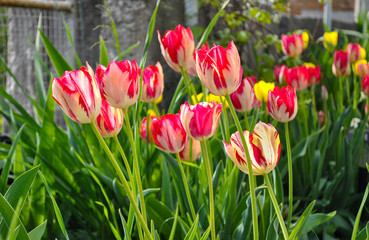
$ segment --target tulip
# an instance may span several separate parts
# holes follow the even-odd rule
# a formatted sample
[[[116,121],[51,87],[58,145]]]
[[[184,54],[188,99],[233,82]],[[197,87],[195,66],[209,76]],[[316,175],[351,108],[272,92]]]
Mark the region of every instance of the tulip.
[[[309,41],[309,36],[308,32],[304,32],[302,33],[303,45],[304,49],[308,47]]]
[[[360,55],[361,59],[366,59],[366,52],[365,48],[361,47],[360,50]]]
[[[112,107],[107,101],[103,100],[102,99],[101,111],[100,113],[95,120],[95,124],[102,137],[106,137],[105,138],[117,136],[121,129],[123,124],[123,111],[120,109]]]
[[[201,146],[200,141],[196,140],[197,139],[192,139],[192,155],[190,155],[191,153],[190,145],[190,141],[187,142],[183,150],[179,152],[179,156],[182,161],[191,161],[189,160],[195,161],[198,159],[201,153]]]
[[[302,35],[296,34],[291,35],[293,36],[284,35],[283,34],[281,38],[282,42],[282,49],[285,55],[286,55],[290,57],[295,57],[300,56],[304,48],[304,45]]]
[[[321,95],[323,100],[327,101],[329,96],[328,93],[327,89],[325,85],[322,85],[321,90]]]
[[[261,80],[262,81],[260,81],[254,85],[254,89],[255,97],[261,102],[267,102],[268,100],[268,94],[269,90],[273,90],[275,86],[275,84],[271,82],[265,82]]]
[[[321,109],[318,113],[318,117],[320,126],[324,126],[326,121],[325,114]]]
[[[165,151],[171,153],[179,153],[183,149],[185,145],[188,140],[188,137],[184,128],[181,122],[179,114],[167,114],[159,118],[153,116],[152,123],[152,132],[155,143],[161,148]]]
[[[275,128],[271,124],[267,124],[259,121],[256,125],[252,134],[247,131],[243,131],[248,149],[249,150],[252,167],[252,175],[263,175],[268,173],[272,171],[276,166],[278,162],[280,157],[281,147],[279,135]],[[228,144],[223,140],[224,147],[227,154],[230,158],[237,166],[240,170],[248,174],[248,170],[246,158],[245,151],[242,144],[241,139],[239,132],[237,132],[231,135],[230,143]]]
[[[216,103],[222,103],[225,108],[228,108],[229,106],[227,102],[225,97],[223,96],[216,96],[210,93],[209,94],[205,96],[205,101],[210,103],[210,102],[214,101]],[[193,102],[201,102],[203,97],[203,93],[202,92],[198,94],[197,93],[196,98],[193,94],[193,96],[191,96]]]
[[[365,75],[363,78],[362,82],[362,86],[364,94],[369,97],[369,75]]]
[[[338,77],[342,77],[350,74],[350,67],[349,56],[348,52],[342,51],[344,50],[334,51],[334,61],[332,67],[332,71],[334,75]]]
[[[298,108],[296,92],[288,86],[281,89],[277,86],[276,86],[273,91],[269,91],[268,100],[267,105],[268,111],[273,118],[280,122],[288,122],[294,119],[297,113]]]
[[[363,59],[362,59],[358,61],[354,64],[354,68],[353,69],[355,74],[361,77],[363,77],[367,74],[369,74],[369,66],[367,60]]]
[[[306,89],[310,84],[309,70],[308,69],[306,66],[299,66],[297,67],[289,68],[284,71],[284,73],[286,80],[287,84],[292,87],[299,91]]]
[[[170,30],[166,31],[162,39],[159,30],[158,33],[158,37],[161,49],[161,52],[170,67],[177,72],[181,72],[180,68],[182,67],[183,69],[188,70],[191,68],[191,63],[195,46],[192,32],[190,28],[186,28],[178,24],[174,31]]]
[[[181,121],[188,135],[193,138],[199,140],[205,140],[211,137],[215,134],[219,121],[222,108],[222,104],[217,104],[214,102],[206,103],[208,102],[202,102],[195,105],[190,105],[187,101],[181,105],[180,112],[179,111]]]
[[[276,82],[280,84],[285,84],[285,81],[284,72],[287,68],[287,66],[285,65],[276,65],[274,68],[274,77]]]
[[[232,40],[226,49],[220,46],[215,46],[208,51],[199,49],[201,50],[196,51],[196,67],[197,73],[200,79],[207,89],[213,94],[217,96],[224,96],[229,95],[236,90],[239,86],[241,82],[242,76],[242,69],[240,63],[240,59],[238,51]]]
[[[101,105],[101,97],[94,73],[90,66],[86,62],[87,68],[81,66],[80,70],[70,71],[65,72],[60,79],[56,78],[53,79],[52,88],[52,96],[67,116],[77,123],[92,123],[100,113]]]
[[[148,66],[143,72],[143,79],[142,92],[141,99],[142,101],[147,103],[151,102],[155,102],[159,99],[163,92],[164,84],[164,77],[162,68],[161,64],[157,61],[156,66]],[[139,70],[139,71],[141,75],[141,70]]]
[[[259,80],[255,77],[257,76],[247,76],[249,77],[246,77],[251,83],[253,87],[258,81]]]
[[[328,32],[324,33],[324,37],[323,42],[324,47],[329,50],[334,50],[334,49],[337,45],[338,37],[338,33],[334,31],[332,32]]]
[[[136,61],[134,59],[131,64],[131,62],[127,60],[126,61],[116,62],[114,61],[110,62],[107,68],[101,65],[98,66],[96,71],[97,79],[103,98],[111,105],[117,108],[126,109],[137,101],[138,96],[139,92],[139,73]]]
[[[350,61],[350,63],[354,63],[359,60],[361,59],[361,46],[358,44],[353,43],[349,43],[346,48],[346,52],[348,52]]]
[[[139,131],[140,135],[144,142],[153,143],[155,142],[153,137],[152,130],[152,124],[154,116],[150,116],[150,120],[149,123],[147,123],[148,117],[144,117],[141,122],[139,126]],[[147,129],[148,126],[148,131]]]
[[[253,88],[251,81],[247,78],[244,78],[241,83],[241,84],[237,90],[230,95],[230,96],[232,103],[237,111],[242,112],[247,112],[249,111],[255,106],[256,100],[255,94]]]
[[[188,71],[189,74],[193,76],[196,76],[197,75],[196,68],[196,51],[194,51],[193,56],[191,60],[191,66],[189,70]],[[202,50],[209,51],[210,49],[209,44],[208,46],[208,42],[206,42],[206,43],[202,45],[200,49]],[[195,48],[198,49],[198,46]]]
[[[315,65],[311,63],[304,63],[304,66],[306,66],[308,70],[309,77],[309,81],[308,82],[313,85],[315,85],[319,83],[321,78],[321,74],[320,67]]]

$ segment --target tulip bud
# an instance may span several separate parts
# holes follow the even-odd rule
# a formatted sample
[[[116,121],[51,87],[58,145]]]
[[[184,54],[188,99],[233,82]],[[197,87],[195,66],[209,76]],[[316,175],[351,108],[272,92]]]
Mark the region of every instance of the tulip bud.
[[[309,36],[308,32],[304,31],[302,34],[303,43],[304,49],[308,47],[309,43]]]
[[[237,90],[230,95],[230,96],[232,103],[237,111],[242,112],[247,112],[249,111],[255,106],[256,100],[255,94],[253,88],[251,81],[247,78],[244,78],[241,83],[241,84]]]
[[[281,38],[282,42],[282,49],[285,55],[286,55],[290,57],[295,57],[300,56],[304,48],[304,45],[302,35],[296,34],[291,35],[293,36],[284,35],[283,34]]]
[[[180,152],[179,151],[179,156],[182,161],[190,161],[190,158],[192,161],[196,161],[199,157],[201,153],[201,146],[200,141],[196,140],[196,139],[190,139],[185,145],[184,149]],[[191,140],[192,140],[192,155],[190,155],[191,153],[190,144]]]
[[[87,68],[81,66],[80,70],[72,71],[66,71],[60,79],[56,78],[53,79],[52,88],[52,96],[67,116],[78,123],[92,123],[100,113],[101,105],[101,97],[94,73],[90,66],[86,62]]]
[[[152,123],[154,116],[150,116],[149,124],[148,121],[147,123],[148,117],[144,117],[141,122],[139,126],[139,131],[140,135],[144,142],[153,143],[154,143],[154,140],[152,132]],[[147,129],[148,126],[148,131]]]
[[[254,85],[254,92],[257,99],[258,100],[261,102],[265,102],[265,104],[268,100],[268,95],[269,91],[274,89],[275,85],[274,83],[270,82],[265,82],[261,80],[262,81],[260,81]]]
[[[276,86],[273,91],[269,91],[267,106],[268,111],[273,118],[280,122],[288,122],[294,119],[297,113],[298,107],[297,100],[297,96],[294,90],[293,90],[289,87],[284,87],[281,89],[277,86]]]
[[[369,74],[369,66],[367,62],[367,60],[363,59],[362,59],[358,61],[354,64],[354,69],[353,69],[355,74],[361,77],[363,77],[367,74]]]
[[[101,111],[97,118],[95,120],[95,124],[102,137],[106,137],[105,138],[117,136],[121,129],[123,124],[123,111],[120,109],[112,107],[107,101],[103,100],[102,99]]]
[[[362,89],[364,93],[368,98],[369,96],[369,75],[365,75],[363,78],[362,83],[362,88],[364,89]]]
[[[325,85],[322,85],[321,90],[321,95],[323,100],[327,101],[329,96],[327,89]]]
[[[320,126],[324,126],[325,122],[325,116],[324,112],[320,110],[318,113],[318,117]]]
[[[346,52],[348,52],[350,61],[350,63],[353,63],[361,59],[361,46],[358,44],[353,43],[349,43],[346,48]]]
[[[143,81],[141,99],[142,101],[147,103],[154,102],[162,95],[164,87],[164,77],[162,68],[161,64],[157,61],[156,66],[148,66],[143,72]],[[140,75],[141,74],[142,70],[139,70]]]
[[[279,84],[285,84],[285,81],[284,72],[287,68],[287,66],[285,65],[281,65],[283,66],[276,65],[274,69],[274,75],[275,81]]]
[[[295,89],[299,91],[306,89],[310,84],[310,80],[309,71],[307,67],[305,66],[298,67],[300,66],[297,67],[289,68],[284,71],[284,73],[286,80],[287,84],[293,88],[297,88]]]
[[[247,131],[243,131],[246,141],[247,146],[250,154],[250,158],[252,165],[252,171],[253,175],[263,175],[268,173],[272,171],[276,166],[278,162],[280,157],[281,147],[279,135],[275,128],[270,124],[266,124],[262,122],[256,123],[256,125],[252,134]],[[248,174],[248,170],[246,157],[244,148],[241,139],[239,132],[237,132],[231,135],[230,143],[228,144],[223,140],[224,147],[227,154],[230,158],[237,166],[240,170]]]
[[[346,52],[342,50],[340,50],[334,52],[334,61],[332,67],[332,71],[334,75],[338,77],[342,77],[350,74],[350,69],[349,54]]]
[[[324,33],[324,37],[323,44],[325,48],[331,51],[334,50],[337,45],[338,39],[338,33],[334,31],[335,32],[328,32]]]
[[[311,85],[315,85],[319,83],[321,78],[321,74],[320,67],[315,65],[311,63],[304,63],[304,66],[306,66],[308,71],[309,79],[309,81],[308,81]]]
[[[217,96],[224,96],[229,95],[236,90],[239,86],[241,82],[243,69],[240,64],[240,59],[238,51],[232,40],[226,49],[220,46],[215,46],[208,51],[200,49],[196,51],[196,68],[198,76],[207,89],[213,94]]]
[[[189,70],[188,69],[188,73],[192,76],[196,76],[197,75],[196,68],[196,49],[193,54],[193,58],[192,56],[190,67],[191,66]],[[206,42],[206,43],[202,45],[200,49],[202,50],[209,51],[210,49],[209,44],[208,46],[208,42]],[[198,49],[198,46],[195,48]]]

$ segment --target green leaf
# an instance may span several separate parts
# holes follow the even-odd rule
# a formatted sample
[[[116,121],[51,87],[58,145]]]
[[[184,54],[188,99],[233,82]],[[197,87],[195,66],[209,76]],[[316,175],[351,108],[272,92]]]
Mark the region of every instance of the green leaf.
[[[368,222],[365,228],[361,230],[359,234],[357,236],[355,240],[368,240],[369,234],[369,222]]]
[[[119,212],[119,216],[120,216],[123,228],[124,234],[126,240],[131,240],[130,231],[128,231],[127,224],[124,218],[124,217],[121,212],[121,209],[119,209],[118,212]]]
[[[315,200],[311,202],[300,217],[299,219],[296,223],[293,229],[293,230],[290,235],[290,239],[294,239],[300,235],[302,231],[301,231],[307,222],[307,221],[310,216],[316,202]]]
[[[211,231],[211,226],[209,226],[202,236],[200,240],[204,240],[208,239],[208,237]]]
[[[162,182],[161,201],[167,206],[171,209],[173,209],[173,198],[171,182],[170,180],[168,167],[166,162],[163,159],[162,164],[163,168],[162,173]]]
[[[59,77],[61,77],[64,73],[65,71],[69,71],[74,70],[56,49],[53,45],[41,30],[42,29],[38,29],[40,33],[40,35],[46,50],[52,63],[53,63],[55,69]]]
[[[196,218],[187,234],[186,235],[184,240],[193,240],[194,236],[195,237],[198,227],[199,215],[197,215]]]
[[[356,238],[356,236],[360,222],[361,214],[368,196],[369,192],[369,184],[368,182],[362,201],[360,207],[356,216],[354,227],[351,240]]]
[[[100,36],[99,40],[100,44],[100,64],[106,67],[107,67],[109,63],[109,59],[108,54],[106,47],[105,42],[101,36]]]
[[[301,236],[313,230],[314,230],[314,228],[331,219],[336,215],[336,211],[333,211],[333,212],[326,214],[312,214],[307,220],[305,226],[300,230],[301,234],[297,234],[300,236]]]
[[[129,53],[134,49],[138,47],[140,45],[140,41],[138,41],[138,42],[130,46],[118,56],[113,59],[113,61],[117,61],[119,57],[120,58],[121,58]]]
[[[44,233],[46,228],[47,221],[46,219],[43,223],[38,226],[28,233],[28,235],[30,239],[31,240],[40,240]]]
[[[78,67],[79,69],[82,65],[82,64],[75,47],[73,39],[68,26],[65,20],[64,16],[62,17],[63,21],[68,37],[70,43],[72,47],[75,57]],[[41,28],[39,27],[38,27],[39,29]]]
[[[46,98],[46,91],[44,85],[44,81],[42,71],[42,67],[40,62],[40,58],[35,57],[34,63],[35,69],[36,86],[38,99],[40,103],[43,106],[45,104]],[[39,53],[40,47],[40,35],[38,31],[37,31],[36,35],[35,44],[35,52]],[[41,28],[42,19],[42,15],[40,12],[38,23],[38,28]]]

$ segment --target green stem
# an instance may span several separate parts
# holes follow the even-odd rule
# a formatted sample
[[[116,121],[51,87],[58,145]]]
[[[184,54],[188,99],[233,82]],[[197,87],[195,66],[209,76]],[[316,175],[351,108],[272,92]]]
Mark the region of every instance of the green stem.
[[[152,107],[154,111],[158,118],[159,117],[161,116],[161,115],[159,110],[157,106],[157,104],[153,103],[152,102]]]
[[[300,94],[301,106],[301,111],[303,115],[303,119],[308,119],[307,112],[306,113],[306,108],[304,96],[304,92],[302,91],[300,91],[299,94]],[[308,121],[304,121],[304,127],[305,137],[309,136],[308,135]]]
[[[269,194],[271,199],[280,224],[284,238],[286,240],[290,239],[289,238],[288,232],[283,219],[280,208],[272,188],[269,178],[267,174],[263,175],[264,178],[268,189]]]
[[[191,80],[187,72],[181,66],[180,68],[183,78],[190,101],[191,104],[195,104],[198,103],[197,96],[197,94],[193,86],[190,82],[191,82]],[[194,96],[195,102],[193,102],[192,97],[193,96]]]
[[[289,188],[289,200],[288,219],[288,223],[287,228],[290,228],[292,216],[293,208],[293,171],[292,162],[291,151],[290,140],[289,131],[288,122],[285,122],[285,132],[286,140],[287,152],[288,168]]]
[[[339,97],[339,113],[341,114],[343,111],[343,88],[342,77],[339,77],[339,92],[340,90]]]
[[[127,194],[129,200],[136,214],[136,217],[141,224],[145,233],[147,238],[151,240],[153,240],[153,239],[150,234],[150,232],[146,223],[146,222],[141,214],[137,205],[134,197],[129,187],[129,185],[122,171],[121,170],[119,165],[109,148],[100,134],[97,128],[94,123],[91,123],[91,127],[96,136],[97,137],[100,144],[103,148],[106,153],[118,176],[118,177],[122,184]]]
[[[193,204],[191,196],[188,185],[188,181],[187,181],[185,173],[180,159],[179,153],[176,154],[177,160],[181,174],[181,176],[185,190],[186,194],[190,209],[193,221],[196,217],[196,213]]]
[[[241,125],[238,118],[234,107],[232,103],[229,95],[225,95],[228,102],[231,113],[242,141],[242,145],[243,145],[245,151],[248,170],[249,183],[250,187],[251,202],[252,208],[253,230],[253,236],[254,240],[259,240],[258,227],[258,220],[256,202],[255,186],[252,169],[251,160],[247,145],[246,144],[246,140],[242,130]]]
[[[144,198],[142,185],[140,173],[139,164],[136,148],[135,142],[133,136],[132,129],[130,124],[129,117],[127,109],[123,109],[124,115],[124,119],[126,126],[128,138],[130,142],[132,150],[132,152],[134,160],[133,166],[134,172],[136,176],[136,181],[137,183],[140,200],[140,204],[142,213],[145,223],[146,224],[147,224],[146,211],[145,202]]]
[[[350,87],[349,78],[348,76],[345,82],[346,82],[347,97],[347,101],[349,104],[351,99],[350,96]]]
[[[314,123],[313,125],[314,131],[317,127],[317,110],[316,106],[315,91],[315,85],[312,85],[311,90],[311,95],[313,106],[313,123]]]
[[[127,171],[129,178],[129,180],[132,184],[132,189],[134,193],[135,191],[135,187],[134,180],[130,166],[128,160],[120,143],[117,137],[118,136],[114,136],[113,138],[115,142],[118,147],[119,151],[121,155]]]
[[[357,77],[355,73],[354,74],[354,79],[353,77],[354,85],[354,89],[353,104],[353,110],[355,111],[357,107],[357,89],[358,91]]]
[[[214,240],[216,239],[215,222],[215,218],[214,213],[215,215],[214,207],[215,209],[214,201],[214,197],[212,179],[212,173],[208,151],[207,147],[206,140],[202,141],[201,142],[202,147],[204,162],[205,160],[206,170],[207,176],[209,184],[209,189],[210,207],[209,205],[210,211],[210,217],[211,235],[211,239]]]
[[[244,118],[246,129],[246,130],[250,131],[250,128],[247,115],[247,112],[244,112]]]

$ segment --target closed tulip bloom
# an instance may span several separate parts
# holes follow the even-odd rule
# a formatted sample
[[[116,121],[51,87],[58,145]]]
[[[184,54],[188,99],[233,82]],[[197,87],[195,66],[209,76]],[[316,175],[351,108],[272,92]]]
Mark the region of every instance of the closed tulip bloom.
[[[158,61],[155,66],[148,66],[143,72],[143,81],[141,99],[142,101],[147,103],[154,102],[160,97],[163,92],[164,86],[164,76],[161,64]],[[140,74],[143,71],[139,70]]]
[[[117,108],[126,109],[130,106],[134,104],[137,100],[139,92],[139,73],[136,61],[133,59],[132,63],[128,60],[123,61],[119,62],[111,61],[106,69],[104,66],[98,66],[96,71],[97,79],[103,98],[112,106]]]
[[[237,90],[230,95],[231,100],[236,110],[240,112],[247,112],[249,111],[255,106],[256,100],[255,94],[253,88],[251,81],[247,78],[244,78],[241,83],[241,84]]]
[[[324,37],[323,42],[324,47],[329,50],[334,50],[337,45],[338,39],[338,33],[334,31],[332,32],[328,32],[324,33]]]
[[[193,54],[193,58],[192,56],[190,67],[191,66],[188,71],[189,74],[193,76],[196,76],[197,75],[196,68],[196,49]],[[206,43],[202,45],[200,49],[202,50],[209,51],[210,49],[209,44],[208,46],[208,42],[206,42]],[[195,48],[198,49],[198,46]]]
[[[332,67],[332,71],[334,75],[338,77],[342,77],[350,74],[350,61],[348,52],[342,51],[344,50],[334,51],[334,59]]]
[[[215,134],[219,121],[222,108],[222,104],[217,104],[214,102],[202,102],[195,105],[190,105],[187,101],[181,105],[180,112],[180,118],[183,125],[188,135],[193,138],[199,140],[205,140],[211,137]]]
[[[319,83],[321,78],[321,71],[319,66],[318,65],[316,66],[312,64],[313,65],[308,65],[308,66],[304,64],[308,69],[309,78],[309,82],[311,85],[315,85]]]
[[[326,101],[327,100],[328,100],[329,95],[327,89],[325,85],[322,85],[321,89],[321,93],[322,99]]]
[[[363,78],[362,82],[362,86],[364,94],[369,97],[369,75],[365,75]]]
[[[303,43],[304,49],[308,47],[309,43],[309,36],[308,32],[304,31],[302,34]]]
[[[369,74],[369,66],[367,62],[367,61],[368,60],[362,59],[358,61],[354,64],[354,73],[359,76],[362,77],[363,77],[367,74]]]
[[[273,118],[280,122],[288,122],[294,119],[297,113],[298,107],[297,100],[297,96],[294,90],[293,90],[288,86],[281,89],[277,86],[276,86],[273,91],[269,91],[267,106],[268,111]]]
[[[254,86],[254,92],[257,99],[258,100],[261,102],[267,102],[268,100],[268,94],[269,90],[273,90],[275,86],[275,84],[271,82],[265,82],[261,80],[262,81],[257,82]]]
[[[183,149],[185,145],[188,140],[187,134],[181,122],[179,114],[167,114],[159,118],[153,116],[152,125],[152,132],[155,143],[161,148],[165,151],[171,153],[179,153]]]
[[[201,146],[200,141],[196,140],[197,139],[192,139],[192,156],[191,153],[190,144],[190,140],[186,143],[184,148],[183,150],[179,152],[179,156],[182,161],[190,161],[190,158],[192,161],[196,161],[199,157],[201,153]]]
[[[229,95],[233,92],[239,87],[242,77],[242,72],[243,70],[240,64],[240,59],[238,51],[232,40],[226,49],[220,46],[215,46],[208,51],[200,49],[201,50],[196,51],[196,68],[198,76],[207,89],[213,94],[217,96],[224,96]]]
[[[112,107],[107,101],[103,100],[102,99],[101,111],[100,113],[95,120],[95,126],[96,124],[98,130],[103,137],[107,138],[117,136],[120,131],[122,127],[123,123],[123,111],[120,109]]]
[[[154,140],[152,132],[152,124],[154,116],[150,116],[150,120],[149,123],[147,123],[148,117],[144,117],[141,122],[139,126],[139,131],[140,135],[144,142],[153,143],[154,143]],[[147,129],[148,126],[148,131]]]
[[[268,173],[272,171],[276,166],[278,162],[280,157],[281,147],[279,135],[275,128],[270,124],[266,124],[262,122],[256,123],[256,125],[252,134],[247,131],[243,131],[250,156],[252,167],[253,175],[263,175]],[[227,154],[230,158],[237,166],[240,170],[247,174],[249,173],[248,170],[246,157],[244,148],[241,139],[239,132],[237,132],[231,135],[230,143],[228,144],[223,140],[224,147]]]
[[[361,47],[360,50],[360,58],[362,59],[366,59],[366,52],[365,48]]]
[[[166,31],[162,39],[159,30],[158,33],[158,37],[161,49],[161,52],[170,67],[175,71],[180,72],[180,67],[188,71],[191,67],[191,63],[195,46],[192,32],[190,28],[186,28],[178,24],[174,31],[170,30]]]
[[[348,52],[350,60],[350,63],[354,63],[359,60],[361,59],[361,46],[358,44],[353,43],[349,43],[346,48],[346,52]]]
[[[282,35],[281,39],[282,41],[282,49],[285,55],[289,56],[290,57],[295,57],[300,56],[304,48],[304,45],[302,35],[296,34],[294,34],[290,36],[286,35]]]
[[[95,75],[91,68],[87,63],[87,69],[81,66],[80,70],[72,71],[66,71],[60,79],[56,78],[53,79],[52,88],[52,96],[67,116],[77,123],[92,123],[99,114],[101,107],[101,97],[98,86],[96,82]]]
[[[310,84],[310,77],[308,68],[305,66],[299,66],[297,67],[289,68],[284,71],[285,79],[286,79],[286,83],[293,88],[297,88],[295,89],[299,91],[306,89]]]
[[[287,66],[285,65],[276,65],[274,68],[274,77],[275,81],[279,84],[285,84],[285,81],[284,72],[287,68]]]

